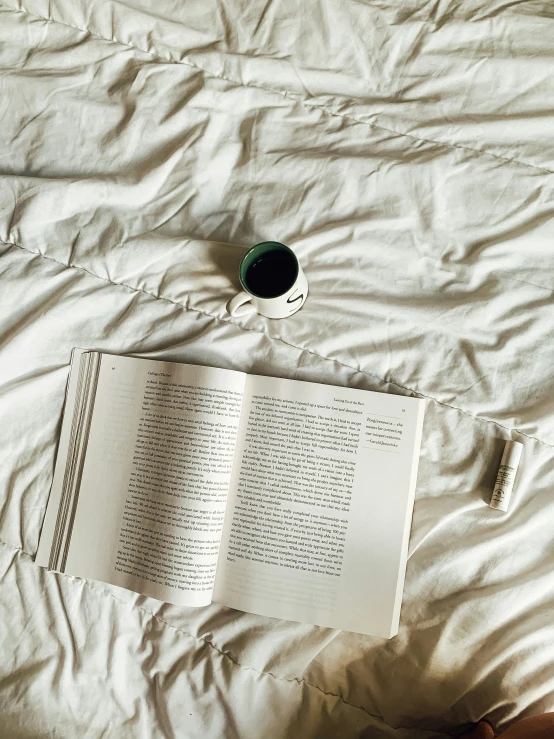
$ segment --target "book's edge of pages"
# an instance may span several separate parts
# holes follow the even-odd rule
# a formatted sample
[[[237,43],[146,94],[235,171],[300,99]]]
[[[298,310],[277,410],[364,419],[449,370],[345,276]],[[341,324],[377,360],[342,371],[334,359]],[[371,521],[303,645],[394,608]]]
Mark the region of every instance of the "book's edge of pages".
[[[77,393],[79,369],[81,357],[87,350],[75,348],[72,351],[69,375],[62,412],[62,424],[56,457],[54,473],[40,535],[38,548],[35,558],[35,563],[43,567],[48,567],[60,503],[70,441],[72,424]]]
[[[423,429],[424,416],[426,404],[426,399],[415,399],[419,404],[415,435],[413,445],[413,451],[412,470],[410,480],[410,487],[406,509],[406,513],[397,586],[390,634],[388,638],[392,638],[398,634],[399,628],[405,578],[407,565],[408,553],[416,490]]]

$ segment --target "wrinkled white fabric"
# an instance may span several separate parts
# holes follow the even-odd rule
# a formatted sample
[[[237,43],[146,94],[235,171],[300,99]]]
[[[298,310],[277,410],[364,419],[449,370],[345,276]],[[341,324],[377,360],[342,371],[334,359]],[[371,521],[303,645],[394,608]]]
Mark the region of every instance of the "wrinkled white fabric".
[[[444,736],[456,727],[485,716],[501,729],[520,716],[554,709],[554,374],[554,111],[554,15],[550,2],[378,0],[195,0],[155,3],[150,0],[0,0],[0,735],[8,737],[233,737],[263,739]],[[101,584],[44,572],[33,564],[52,475],[70,353],[77,346],[399,393],[428,398],[400,633],[388,641],[239,613],[216,606],[199,609],[176,608]],[[228,317],[224,305],[237,289],[237,265],[245,247],[264,239],[281,240],[296,249],[311,285],[304,309],[286,321]],[[505,516],[487,507],[504,438],[515,438],[526,445],[511,509]]]

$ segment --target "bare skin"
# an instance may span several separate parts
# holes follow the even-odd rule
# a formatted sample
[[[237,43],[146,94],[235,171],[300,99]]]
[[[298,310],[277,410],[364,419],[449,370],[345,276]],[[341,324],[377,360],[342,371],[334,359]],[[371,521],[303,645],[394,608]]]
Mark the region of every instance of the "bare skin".
[[[518,721],[499,735],[496,735],[491,725],[485,721],[481,721],[467,733],[463,734],[462,739],[493,739],[498,736],[502,739],[554,739],[554,713],[548,713],[530,717]]]

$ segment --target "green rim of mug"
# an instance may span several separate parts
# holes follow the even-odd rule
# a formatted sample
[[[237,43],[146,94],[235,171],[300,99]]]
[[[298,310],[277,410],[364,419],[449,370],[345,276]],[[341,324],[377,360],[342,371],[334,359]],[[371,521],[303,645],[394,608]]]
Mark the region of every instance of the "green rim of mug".
[[[295,254],[289,247],[279,242],[269,241],[265,241],[257,244],[250,248],[241,260],[239,268],[239,275],[240,281],[245,291],[254,296],[262,299],[271,300],[280,297],[288,292],[297,279],[299,270],[299,264]],[[279,251],[290,253],[294,259],[296,270],[294,279],[289,287],[282,293],[271,298],[266,298],[254,292],[248,285],[246,281],[246,274],[249,268],[257,259],[266,254]]]

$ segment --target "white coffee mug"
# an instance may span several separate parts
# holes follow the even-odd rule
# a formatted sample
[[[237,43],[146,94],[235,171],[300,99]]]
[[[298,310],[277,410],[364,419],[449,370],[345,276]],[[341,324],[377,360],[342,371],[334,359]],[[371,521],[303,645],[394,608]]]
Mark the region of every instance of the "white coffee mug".
[[[289,247],[278,242],[262,242],[250,248],[241,261],[239,268],[239,278],[244,289],[230,300],[227,306],[228,312],[235,317],[243,316],[256,312],[269,318],[279,319],[292,315],[302,307],[308,295],[308,282],[294,253]]]

